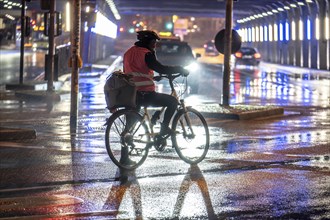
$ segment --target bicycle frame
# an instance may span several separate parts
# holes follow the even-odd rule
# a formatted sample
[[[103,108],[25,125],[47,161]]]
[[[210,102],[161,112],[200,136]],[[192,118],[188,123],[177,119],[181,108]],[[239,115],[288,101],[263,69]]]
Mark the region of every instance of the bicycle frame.
[[[160,152],[164,151],[167,145],[167,140],[170,136],[172,146],[182,160],[190,164],[195,164],[201,162],[205,157],[209,148],[209,130],[205,119],[198,111],[185,105],[184,98],[180,99],[174,87],[173,79],[181,75],[164,76],[168,78],[171,89],[170,95],[176,98],[178,102],[177,108],[172,120],[172,129],[176,132],[169,135],[158,135],[158,129],[155,128],[155,123],[159,116],[163,116],[166,107],[157,108],[152,116],[147,106],[141,106],[142,109],[120,109],[111,115],[106,124],[106,149],[112,161],[119,167],[126,169],[135,169],[144,162],[148,155],[149,149],[153,147]],[[112,146],[110,138],[112,134],[115,138]],[[194,142],[195,138],[199,141]]]
[[[181,110],[181,108],[184,112],[188,111],[184,102],[184,99],[180,99],[180,100],[174,87],[173,80],[173,79],[169,77],[169,81],[171,89],[171,93],[170,95],[176,98],[179,102],[178,109],[177,107],[177,112]],[[143,118],[143,122],[146,123],[147,123],[149,130],[150,128],[150,134],[149,134],[153,139],[157,133],[155,133],[153,128],[154,126],[151,122],[151,118],[147,107],[145,105],[143,108],[144,111],[142,116]],[[193,128],[192,130],[191,122],[189,116],[185,113],[185,118],[189,127],[191,130],[193,135],[194,135]],[[183,128],[183,132],[186,137],[187,131],[186,133],[185,127],[182,120],[180,120],[181,127]],[[165,107],[162,107],[160,111],[160,115],[162,115],[164,113],[165,109]]]

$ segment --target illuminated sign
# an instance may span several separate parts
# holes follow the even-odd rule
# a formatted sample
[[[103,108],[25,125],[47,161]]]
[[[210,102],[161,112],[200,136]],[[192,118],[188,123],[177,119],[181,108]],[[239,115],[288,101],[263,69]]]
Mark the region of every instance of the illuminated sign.
[[[104,15],[99,12],[97,12],[96,17],[96,21],[95,26],[91,31],[97,34],[115,39],[117,36],[117,25],[115,24],[104,16]]]

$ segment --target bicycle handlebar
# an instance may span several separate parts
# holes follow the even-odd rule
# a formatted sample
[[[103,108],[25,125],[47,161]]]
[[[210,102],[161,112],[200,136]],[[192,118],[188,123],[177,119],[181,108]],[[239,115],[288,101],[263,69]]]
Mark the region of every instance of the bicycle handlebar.
[[[170,75],[161,74],[158,76],[154,77],[154,80],[158,81],[162,79],[162,78],[166,78],[170,80],[171,81],[172,81],[176,78],[184,75],[181,73],[177,73],[175,74],[168,74]],[[186,77],[188,76],[183,76]]]
[[[172,91],[174,90],[174,86],[173,83],[174,79],[175,79],[181,76],[186,77],[188,77],[181,73],[174,73],[176,74],[171,74],[167,75],[161,74],[159,76],[159,80],[156,79],[158,79],[157,75],[155,78],[154,76],[154,80],[159,81],[163,78],[167,78],[169,81],[170,86]]]

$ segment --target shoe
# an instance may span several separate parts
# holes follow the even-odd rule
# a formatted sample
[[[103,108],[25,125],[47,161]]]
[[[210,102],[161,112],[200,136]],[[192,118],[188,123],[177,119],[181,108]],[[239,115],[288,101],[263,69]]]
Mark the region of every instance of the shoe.
[[[175,134],[175,131],[166,126],[162,126],[160,131],[159,135],[163,137],[166,136],[170,136]]]
[[[125,158],[126,157],[121,157],[120,161],[119,162],[124,165],[126,165],[133,166],[137,164],[136,162],[127,157]]]
[[[132,160],[129,158],[128,147],[122,147],[121,153],[121,157],[119,162],[124,165],[127,165],[132,166],[136,165],[136,162]]]

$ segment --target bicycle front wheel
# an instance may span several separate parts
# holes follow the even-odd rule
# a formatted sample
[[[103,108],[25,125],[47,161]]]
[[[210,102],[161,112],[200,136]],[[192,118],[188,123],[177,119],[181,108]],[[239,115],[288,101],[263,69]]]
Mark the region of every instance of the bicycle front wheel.
[[[143,117],[137,112],[133,110],[125,110],[125,109],[116,112],[109,118],[106,129],[105,138],[106,148],[109,156],[112,161],[120,168],[131,170],[136,168],[140,166],[145,160],[148,154],[148,143],[150,143],[150,136],[146,134],[148,134],[148,128],[144,122]]]
[[[206,121],[202,115],[196,110],[188,107],[186,112],[182,110],[178,112],[173,120],[172,128],[176,131],[176,135],[172,135],[172,143],[177,153],[182,160],[190,164],[196,164],[202,161],[205,157],[208,151],[209,147],[209,132],[208,127]]]

